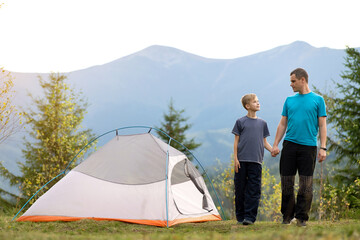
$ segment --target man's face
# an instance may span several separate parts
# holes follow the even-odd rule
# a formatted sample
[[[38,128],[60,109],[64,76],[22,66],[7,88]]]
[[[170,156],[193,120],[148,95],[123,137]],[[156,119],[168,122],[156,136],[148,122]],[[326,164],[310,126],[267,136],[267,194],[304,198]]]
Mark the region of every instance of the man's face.
[[[249,110],[258,111],[260,110],[260,105],[259,101],[257,97],[255,97],[255,98],[251,100],[249,104],[248,105],[247,103],[248,107]]]
[[[294,92],[298,92],[303,88],[305,80],[304,78],[298,79],[296,78],[295,74],[292,74],[290,77],[290,82],[291,82],[290,86],[292,87]]]

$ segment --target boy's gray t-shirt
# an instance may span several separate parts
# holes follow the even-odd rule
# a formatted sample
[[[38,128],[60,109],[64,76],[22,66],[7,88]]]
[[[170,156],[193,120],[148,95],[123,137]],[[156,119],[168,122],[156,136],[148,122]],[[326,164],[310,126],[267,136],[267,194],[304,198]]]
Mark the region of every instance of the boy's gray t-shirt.
[[[239,136],[239,142],[237,148],[237,154],[239,162],[251,162],[262,163],[264,154],[264,138],[270,136],[267,124],[263,119],[257,118],[255,119],[245,116],[238,119],[237,120],[232,131],[232,133]]]

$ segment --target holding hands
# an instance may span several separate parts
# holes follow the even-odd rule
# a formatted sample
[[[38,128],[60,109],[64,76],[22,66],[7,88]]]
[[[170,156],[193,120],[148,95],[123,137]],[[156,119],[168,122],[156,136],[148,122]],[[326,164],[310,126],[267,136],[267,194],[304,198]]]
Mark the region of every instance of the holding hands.
[[[279,146],[274,145],[271,151],[271,155],[272,157],[276,157],[280,152],[279,148],[277,147]]]

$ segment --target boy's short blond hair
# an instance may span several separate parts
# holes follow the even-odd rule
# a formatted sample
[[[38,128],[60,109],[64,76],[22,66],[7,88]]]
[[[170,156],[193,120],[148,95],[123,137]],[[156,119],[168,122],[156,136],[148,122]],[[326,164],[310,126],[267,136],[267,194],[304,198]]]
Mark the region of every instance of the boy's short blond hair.
[[[256,94],[252,93],[248,94],[247,94],[242,97],[241,100],[243,106],[247,111],[246,104],[250,104],[250,101],[256,98],[257,97]]]

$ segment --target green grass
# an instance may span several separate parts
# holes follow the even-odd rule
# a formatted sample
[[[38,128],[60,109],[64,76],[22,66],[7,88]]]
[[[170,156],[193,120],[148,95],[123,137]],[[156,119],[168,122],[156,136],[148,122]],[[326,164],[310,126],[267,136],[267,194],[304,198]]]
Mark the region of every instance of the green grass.
[[[256,222],[255,225],[249,226],[238,225],[234,220],[199,223],[180,224],[169,228],[164,228],[111,221],[101,221],[85,220],[73,222],[53,222],[43,223],[21,222],[11,222],[13,216],[1,214],[0,217],[0,239],[58,239],[154,239],[196,239],[215,239],[262,239],[260,240],[275,239],[293,240],[302,239],[322,239],[326,240],[345,239],[360,239],[360,220],[344,220],[333,222],[326,221],[320,222],[311,220],[306,228],[301,228],[294,225],[281,225],[280,223],[266,222]]]

